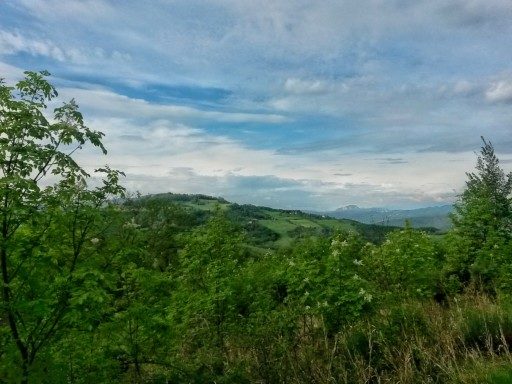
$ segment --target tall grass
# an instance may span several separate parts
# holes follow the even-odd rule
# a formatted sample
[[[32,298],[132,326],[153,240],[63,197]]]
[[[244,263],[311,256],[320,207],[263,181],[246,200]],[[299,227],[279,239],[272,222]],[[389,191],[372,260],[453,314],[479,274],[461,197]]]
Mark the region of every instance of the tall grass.
[[[302,316],[298,327],[293,332],[286,334],[273,333],[271,324],[258,338],[254,334],[244,341],[241,337],[231,339],[226,366],[235,371],[242,369],[248,382],[263,383],[499,383],[512,383],[512,358],[509,352],[509,345],[512,340],[512,311],[510,307],[481,294],[469,293],[456,299],[444,306],[434,302],[419,302],[415,301],[393,304],[354,324],[349,325],[333,336],[326,332],[323,319],[310,316]]]

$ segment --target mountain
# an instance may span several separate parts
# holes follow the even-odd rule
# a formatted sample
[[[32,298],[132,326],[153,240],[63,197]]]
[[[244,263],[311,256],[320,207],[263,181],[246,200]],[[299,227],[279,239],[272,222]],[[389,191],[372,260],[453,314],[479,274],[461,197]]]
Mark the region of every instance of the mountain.
[[[410,221],[412,226],[416,228],[423,227],[431,227],[444,231],[448,230],[451,226],[449,215],[453,210],[453,205],[446,205],[406,210],[391,210],[383,208],[360,208],[355,205],[350,205],[342,207],[330,212],[323,212],[322,214],[333,218],[355,220],[362,223],[389,226],[404,226],[406,219]]]

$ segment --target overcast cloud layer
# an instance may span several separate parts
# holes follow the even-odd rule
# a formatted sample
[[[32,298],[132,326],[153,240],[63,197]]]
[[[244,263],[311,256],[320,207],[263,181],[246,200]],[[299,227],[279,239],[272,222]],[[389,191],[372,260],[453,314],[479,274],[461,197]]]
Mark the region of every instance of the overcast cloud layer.
[[[235,0],[195,1],[16,0],[0,2],[0,76],[11,82],[21,78],[23,70],[50,70],[62,100],[76,98],[89,126],[106,133],[107,158],[93,151],[79,155],[88,169],[107,163],[126,172],[126,187],[143,193],[180,192],[219,195],[234,201],[278,207],[323,210],[351,204],[363,206],[414,207],[451,203],[464,184],[465,172],[473,169],[481,135],[493,142],[507,171],[512,165],[512,6],[511,0],[465,0],[251,1]]]

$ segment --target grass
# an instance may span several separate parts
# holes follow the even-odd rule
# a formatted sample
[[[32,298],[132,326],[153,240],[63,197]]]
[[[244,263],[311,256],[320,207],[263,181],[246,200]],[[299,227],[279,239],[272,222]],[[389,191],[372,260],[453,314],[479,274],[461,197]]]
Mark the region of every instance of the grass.
[[[505,336],[512,319],[512,311],[483,295],[467,294],[445,307],[430,301],[422,302],[414,301],[393,303],[368,317],[345,327],[335,335],[329,336],[325,333],[323,319],[313,316],[303,316],[300,331],[292,340],[274,339],[276,344],[256,347],[249,343],[238,350],[233,341],[231,355],[243,359],[251,375],[249,382],[268,382],[269,377],[274,378],[272,382],[307,383],[397,383],[404,384],[427,383],[480,383],[499,384],[512,383],[512,359]],[[263,353],[265,360],[258,358]],[[475,336],[478,342],[472,341]]]
[[[329,219],[320,219],[298,218],[297,217],[284,214],[272,214],[273,219],[263,220],[258,221],[260,224],[279,234],[280,238],[275,243],[275,247],[286,247],[291,245],[295,239],[290,233],[295,230],[302,227],[303,228],[316,230],[319,235],[324,228],[332,232],[339,231],[355,231],[356,229],[348,223],[341,220]]]

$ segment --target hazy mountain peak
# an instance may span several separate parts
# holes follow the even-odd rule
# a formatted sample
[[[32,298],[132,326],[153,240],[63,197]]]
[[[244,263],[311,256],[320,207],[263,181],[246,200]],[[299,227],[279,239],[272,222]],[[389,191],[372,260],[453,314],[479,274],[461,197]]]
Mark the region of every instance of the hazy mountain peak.
[[[357,210],[362,209],[355,205],[351,204],[353,205],[349,205],[336,209],[336,211],[342,211],[353,210]]]

